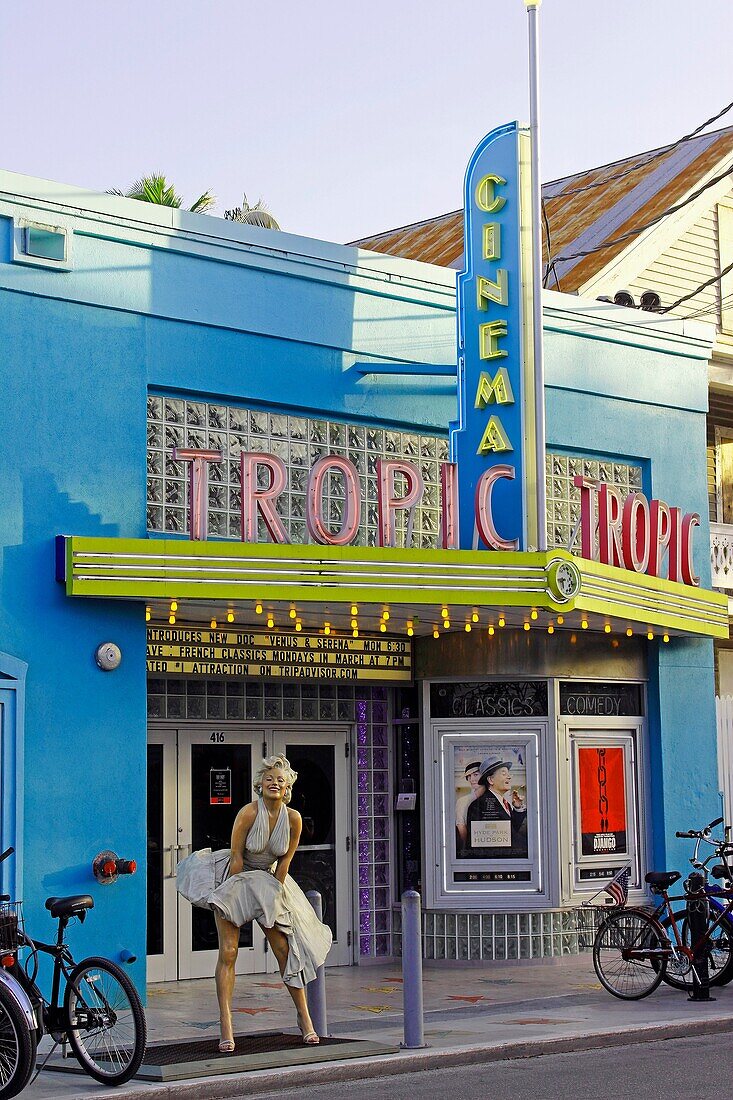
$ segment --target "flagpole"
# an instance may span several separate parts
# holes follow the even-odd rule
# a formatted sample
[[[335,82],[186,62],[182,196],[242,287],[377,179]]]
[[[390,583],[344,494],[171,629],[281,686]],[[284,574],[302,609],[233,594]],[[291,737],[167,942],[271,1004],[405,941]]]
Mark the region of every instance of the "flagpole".
[[[532,196],[532,223],[533,335],[535,394],[536,471],[537,495],[538,550],[547,551],[546,490],[545,458],[546,446],[544,382],[542,287],[542,239],[539,116],[539,9],[541,0],[524,0],[528,17],[530,117]]]

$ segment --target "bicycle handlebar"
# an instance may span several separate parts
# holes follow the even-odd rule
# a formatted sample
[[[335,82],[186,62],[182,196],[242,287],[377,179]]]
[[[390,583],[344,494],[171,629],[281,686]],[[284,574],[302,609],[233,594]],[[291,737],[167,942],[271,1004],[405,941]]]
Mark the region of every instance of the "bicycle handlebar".
[[[720,817],[707,824],[703,830],[676,831],[675,836],[682,839],[707,839],[711,830],[724,822],[724,818]]]

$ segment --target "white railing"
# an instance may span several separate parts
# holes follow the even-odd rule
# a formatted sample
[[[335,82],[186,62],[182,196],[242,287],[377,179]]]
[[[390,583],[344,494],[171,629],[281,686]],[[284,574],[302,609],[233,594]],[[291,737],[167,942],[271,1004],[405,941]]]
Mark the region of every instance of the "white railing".
[[[733,696],[716,697],[717,735],[719,788],[723,794],[723,809],[726,825],[733,824]]]
[[[733,525],[727,524],[716,524],[710,523],[711,537],[711,556],[712,584],[714,588],[733,589]]]

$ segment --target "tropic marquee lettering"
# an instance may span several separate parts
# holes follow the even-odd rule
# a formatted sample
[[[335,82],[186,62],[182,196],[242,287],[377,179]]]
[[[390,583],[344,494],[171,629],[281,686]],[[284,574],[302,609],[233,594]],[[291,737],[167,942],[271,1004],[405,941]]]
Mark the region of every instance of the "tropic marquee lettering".
[[[700,523],[699,513],[683,514],[680,508],[670,506],[658,499],[648,500],[642,492],[633,492],[624,499],[615,487],[577,474],[573,483],[580,489],[581,507],[580,531],[582,557],[655,577],[665,577],[664,563],[666,555],[666,579],[698,587],[701,579],[694,573],[693,554],[693,531]]]
[[[310,470],[306,490],[306,526],[313,544],[343,546],[352,544],[358,535],[362,501],[360,477],[354,464],[345,456],[328,454],[318,459]],[[277,501],[288,485],[288,468],[279,456],[263,452],[242,452],[240,456],[241,504],[241,542],[258,542],[258,526],[261,519],[272,542],[282,544],[291,542],[277,509]],[[397,512],[406,513],[406,545],[410,545],[415,515],[425,492],[424,479],[417,465],[409,461],[382,458],[377,461],[378,544],[393,548],[397,541]],[[223,461],[223,452],[207,450],[174,449],[171,456],[176,460],[189,464],[190,538],[202,542],[207,538],[208,475],[210,464]],[[457,467],[453,462],[441,465],[441,548],[456,549],[458,520]],[[499,465],[490,469],[480,481],[476,498],[476,523],[486,541],[498,549],[511,549],[513,544],[503,545],[495,529],[492,511],[492,487],[497,478],[514,476],[510,468]],[[343,478],[345,502],[339,530],[332,530],[324,508],[323,498],[327,475],[335,472]],[[396,479],[399,475],[404,481],[399,493]]]

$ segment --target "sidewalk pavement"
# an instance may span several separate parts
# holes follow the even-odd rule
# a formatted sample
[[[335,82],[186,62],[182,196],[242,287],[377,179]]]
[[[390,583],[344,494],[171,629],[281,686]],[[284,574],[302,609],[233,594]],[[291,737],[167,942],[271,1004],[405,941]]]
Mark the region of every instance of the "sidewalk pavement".
[[[715,1002],[689,1003],[685,994],[663,985],[644,1001],[625,1002],[612,997],[597,982],[589,953],[557,959],[486,963],[426,963],[424,967],[425,1049],[398,1051],[402,1035],[400,962],[371,966],[331,968],[327,971],[328,1018],[331,1035],[369,1040],[395,1048],[396,1053],[370,1058],[339,1060],[163,1084],[132,1082],[114,1092],[115,1100],[150,1100],[154,1097],[220,1097],[263,1093],[294,1085],[303,1086],[328,1081],[343,1081],[442,1066],[466,1064],[685,1035],[698,1031],[733,1031],[733,987],[711,990]],[[218,1036],[218,1017],[213,979],[150,985],[147,1012],[150,1045],[169,1040]],[[236,1033],[295,1029],[291,999],[275,975],[239,976],[234,1000]],[[85,1076],[45,1071],[23,1095],[30,1100],[67,1100],[101,1095],[99,1086]]]

